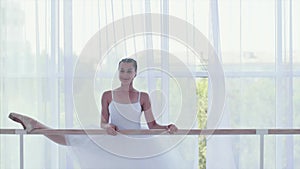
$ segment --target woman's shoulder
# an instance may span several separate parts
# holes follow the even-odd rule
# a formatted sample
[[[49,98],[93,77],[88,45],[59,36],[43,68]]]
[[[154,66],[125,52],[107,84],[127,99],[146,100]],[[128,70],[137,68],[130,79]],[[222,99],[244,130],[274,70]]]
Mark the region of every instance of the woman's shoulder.
[[[142,92],[141,90],[140,95],[141,100],[147,101],[148,99],[149,101],[149,94],[146,92]]]
[[[139,91],[142,97],[143,96],[148,96],[148,93],[143,91]]]
[[[106,90],[108,91],[105,91],[104,90],[103,95],[107,95],[111,94],[112,90]]]
[[[142,107],[143,112],[144,111],[149,109],[150,107],[151,109],[151,103],[149,95],[147,92],[140,92],[140,103]]]
[[[104,91],[102,95],[102,99],[111,99],[112,95],[111,92],[112,94],[112,90],[106,90],[108,91]]]

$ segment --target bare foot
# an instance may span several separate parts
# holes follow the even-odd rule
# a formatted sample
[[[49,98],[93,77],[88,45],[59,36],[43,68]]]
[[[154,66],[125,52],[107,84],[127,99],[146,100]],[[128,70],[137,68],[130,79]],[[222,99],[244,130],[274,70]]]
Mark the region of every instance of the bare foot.
[[[27,116],[12,112],[9,114],[9,118],[16,122],[20,123],[27,132],[29,133],[36,129],[44,129],[49,128],[44,125],[38,122],[38,121]]]

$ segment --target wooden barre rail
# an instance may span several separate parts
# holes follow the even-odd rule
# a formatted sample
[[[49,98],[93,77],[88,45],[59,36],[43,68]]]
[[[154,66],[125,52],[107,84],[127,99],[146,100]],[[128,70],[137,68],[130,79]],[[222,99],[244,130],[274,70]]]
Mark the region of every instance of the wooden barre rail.
[[[264,168],[264,139],[265,135],[300,135],[300,129],[181,129],[173,135],[259,135],[260,141],[260,157],[259,168],[262,169]],[[79,129],[37,129],[29,133],[22,129],[0,129],[0,134],[12,134],[19,135],[20,139],[19,138],[20,146],[20,169],[24,169],[24,135],[79,135],[86,134],[103,135],[107,134],[105,130],[101,129],[85,129],[87,130]],[[122,134],[131,135],[170,135],[166,130],[150,129],[152,130],[124,130],[118,131]]]
[[[181,129],[172,135],[289,135],[300,134],[300,129],[189,129]],[[84,134],[99,135],[105,135],[107,134],[105,130],[101,129],[84,129],[86,130],[80,129],[38,129],[33,131],[29,133],[22,129],[0,129],[0,134],[18,134],[41,135],[80,135]],[[147,130],[123,130],[119,131],[119,133],[127,135],[170,135],[166,130],[158,129],[153,129]]]

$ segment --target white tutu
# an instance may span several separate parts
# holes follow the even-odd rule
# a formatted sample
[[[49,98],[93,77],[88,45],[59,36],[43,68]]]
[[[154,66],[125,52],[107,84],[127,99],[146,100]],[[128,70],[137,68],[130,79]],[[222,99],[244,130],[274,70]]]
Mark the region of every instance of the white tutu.
[[[194,135],[187,138],[183,136],[169,135],[155,135],[151,136],[139,135],[126,135],[118,134],[117,136],[103,135],[90,135],[72,135],[66,136],[68,144],[78,160],[82,169],[189,169],[198,168],[197,163],[198,157],[196,152],[198,151],[197,144],[197,139]],[[137,130],[142,129],[140,122],[142,112],[140,102],[129,104],[121,104],[114,101],[114,98],[109,105],[110,119],[110,123],[116,125],[120,130],[133,129]],[[140,94],[138,99],[140,101]]]
[[[119,135],[115,136],[103,135],[67,135],[68,144],[75,155],[82,169],[190,169],[195,168],[197,157],[192,149],[188,149],[192,147],[191,146],[196,148],[195,144],[190,144],[190,140],[198,141],[194,138],[186,138],[184,141],[174,145],[167,145],[167,143],[172,144],[177,136],[154,136],[150,138],[147,136],[137,138],[130,136]]]

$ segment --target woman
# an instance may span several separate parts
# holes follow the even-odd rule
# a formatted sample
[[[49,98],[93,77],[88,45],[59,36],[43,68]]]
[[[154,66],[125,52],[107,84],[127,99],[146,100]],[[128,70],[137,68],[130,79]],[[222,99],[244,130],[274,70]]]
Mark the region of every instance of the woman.
[[[133,88],[133,81],[136,76],[137,72],[137,63],[134,59],[130,58],[125,58],[120,61],[118,69],[119,73],[119,79],[122,85],[116,89],[104,92],[101,101],[102,105],[101,120],[101,128],[105,129],[109,135],[116,135],[119,129],[140,129],[139,117],[134,117],[130,114],[137,115],[132,113],[125,115],[124,112],[118,112],[119,106],[121,105],[127,109],[131,111],[132,107],[137,107],[133,111],[137,110],[139,114],[144,111],[145,118],[147,122],[149,129],[166,129],[171,134],[177,131],[177,127],[173,124],[165,125],[159,125],[154,118],[151,107],[150,99],[148,94],[144,92],[140,92]],[[50,129],[50,128],[34,119],[17,113],[10,113],[8,117],[17,122],[21,123],[25,130],[29,133],[36,129]],[[64,140],[63,136],[55,135],[45,135],[50,139],[59,144],[66,145],[66,141]],[[112,112],[113,116],[110,117]],[[118,115],[117,113],[123,113]],[[121,116],[124,119],[120,119]],[[128,119],[129,117],[134,119]],[[111,123],[108,121],[111,120]]]
[[[45,136],[55,142],[62,145],[71,145],[73,150],[78,157],[81,165],[84,168],[158,168],[179,168],[179,162],[182,163],[178,154],[173,152],[172,155],[164,152],[158,153],[156,152],[161,151],[162,144],[168,144],[166,140],[162,142],[141,140],[137,141],[128,137],[120,136],[112,138],[105,136],[72,136],[50,135]],[[101,127],[106,130],[107,134],[113,136],[118,135],[118,130],[131,129],[141,129],[140,117],[143,111],[149,129],[165,129],[171,134],[175,133],[178,129],[174,124],[164,125],[158,124],[154,118],[151,107],[150,99],[148,94],[144,92],[140,92],[133,87],[133,81],[137,73],[137,64],[135,60],[130,58],[125,58],[120,61],[118,67],[119,75],[119,79],[121,83],[120,87],[103,93],[101,101],[102,106],[101,119]],[[29,117],[14,113],[10,113],[9,118],[22,124],[23,126],[29,133],[36,129],[48,129],[50,128]],[[99,150],[99,145],[103,150]],[[132,154],[127,152],[132,150]],[[157,164],[153,166],[150,164]],[[122,145],[127,145],[123,147]]]
[[[168,129],[169,133],[173,133],[177,131],[177,127],[173,124],[166,125],[159,125],[155,120],[151,109],[151,105],[149,95],[146,93],[137,91],[133,86],[133,81],[136,76],[137,68],[137,64],[135,60],[130,58],[125,58],[120,61],[118,69],[119,71],[119,79],[121,83],[121,86],[114,90],[104,92],[102,99],[102,112],[101,127],[106,129],[107,133],[111,135],[116,135],[118,129],[140,129],[140,124],[139,120],[142,111],[144,111],[145,118],[147,122],[149,129]],[[122,112],[118,111],[122,106]],[[136,111],[136,113],[131,113],[131,111]],[[111,123],[109,123],[109,118],[111,119]]]

